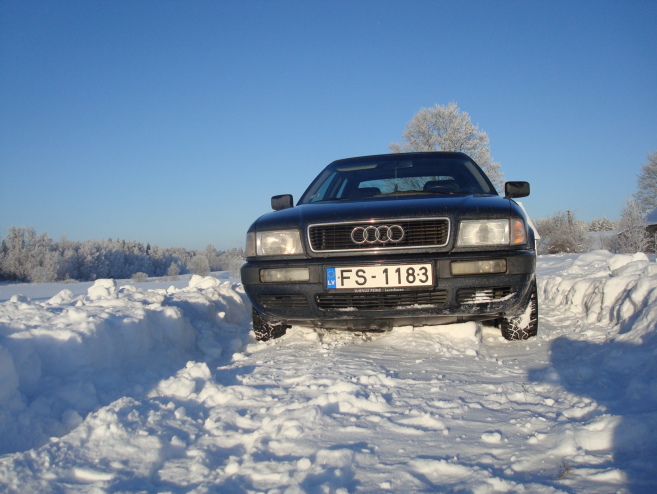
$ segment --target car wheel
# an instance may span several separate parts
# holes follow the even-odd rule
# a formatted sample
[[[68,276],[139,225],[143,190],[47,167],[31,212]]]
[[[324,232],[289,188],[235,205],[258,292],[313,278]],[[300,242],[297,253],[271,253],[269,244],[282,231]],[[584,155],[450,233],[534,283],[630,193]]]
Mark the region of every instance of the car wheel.
[[[536,282],[534,280],[531,290],[529,300],[525,309],[520,316],[509,318],[502,318],[500,322],[501,331],[504,338],[508,340],[524,340],[537,335],[538,323],[538,306]]]
[[[281,323],[276,323],[276,324],[269,322],[261,316],[261,314],[254,309],[252,309],[253,328],[255,335],[257,341],[267,341],[271,339],[279,338],[285,334],[287,329],[292,326]]]

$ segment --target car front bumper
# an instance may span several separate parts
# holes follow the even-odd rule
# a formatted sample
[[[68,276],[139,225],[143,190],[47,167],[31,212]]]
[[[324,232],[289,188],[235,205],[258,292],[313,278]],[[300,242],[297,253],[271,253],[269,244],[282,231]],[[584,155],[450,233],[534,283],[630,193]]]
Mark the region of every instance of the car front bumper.
[[[265,318],[271,321],[318,328],[360,330],[383,329],[407,325],[418,326],[476,320],[485,320],[516,316],[526,307],[535,272],[535,252],[531,249],[518,251],[453,253],[430,256],[425,254],[387,256],[365,260],[362,256],[313,259],[250,260],[242,267],[241,274],[243,285],[255,309]],[[366,293],[355,291],[330,290],[326,286],[326,268],[371,265],[419,264],[429,262],[433,264],[434,286],[409,289],[372,289]],[[451,263],[460,261],[495,260],[506,259],[506,273],[452,276]],[[298,282],[261,282],[261,269],[277,269],[282,268],[308,268],[308,281]]]

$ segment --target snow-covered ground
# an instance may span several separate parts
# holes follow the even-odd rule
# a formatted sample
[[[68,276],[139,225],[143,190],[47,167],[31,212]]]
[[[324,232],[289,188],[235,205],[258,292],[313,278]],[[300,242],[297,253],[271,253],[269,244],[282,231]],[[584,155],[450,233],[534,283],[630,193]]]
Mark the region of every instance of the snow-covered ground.
[[[506,342],[494,328],[472,323],[421,328],[407,327],[377,335],[323,334],[294,327],[282,339],[257,344],[250,331],[250,308],[240,284],[226,277],[195,277],[172,285],[117,283],[105,279],[89,285],[2,285],[0,294],[0,360],[0,492],[122,492],[269,493],[426,492],[614,493],[657,492],[657,264],[642,256],[616,256],[600,251],[580,256],[539,257],[540,336],[525,342]]]

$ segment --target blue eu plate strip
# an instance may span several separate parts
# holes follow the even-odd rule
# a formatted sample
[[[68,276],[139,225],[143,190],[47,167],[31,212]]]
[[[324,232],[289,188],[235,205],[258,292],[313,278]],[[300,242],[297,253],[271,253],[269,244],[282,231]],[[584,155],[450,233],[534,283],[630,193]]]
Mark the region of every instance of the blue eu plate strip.
[[[326,277],[327,289],[335,289],[336,287],[336,269],[334,268],[326,268]]]

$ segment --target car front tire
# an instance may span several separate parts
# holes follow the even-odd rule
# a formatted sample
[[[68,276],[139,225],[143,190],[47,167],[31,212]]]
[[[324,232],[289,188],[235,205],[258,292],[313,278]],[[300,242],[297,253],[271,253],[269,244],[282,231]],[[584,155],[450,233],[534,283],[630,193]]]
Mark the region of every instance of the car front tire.
[[[271,339],[279,338],[285,334],[287,329],[292,326],[281,323],[272,323],[268,321],[254,308],[252,310],[253,328],[255,335],[256,341],[267,341]]]
[[[508,340],[524,340],[537,335],[538,325],[538,306],[536,280],[534,281],[531,290],[529,299],[524,311],[521,315],[509,318],[502,318],[500,322],[501,333],[504,338]]]

